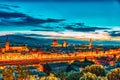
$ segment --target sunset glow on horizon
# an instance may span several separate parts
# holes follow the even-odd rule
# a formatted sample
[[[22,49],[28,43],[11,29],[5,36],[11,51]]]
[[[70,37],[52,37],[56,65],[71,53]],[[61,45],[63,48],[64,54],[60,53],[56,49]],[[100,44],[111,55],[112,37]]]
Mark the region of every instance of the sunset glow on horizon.
[[[38,0],[34,1],[34,0],[27,1],[22,0],[22,1],[16,0],[12,0],[13,2],[8,1],[10,0],[5,0],[0,2],[0,36],[11,35],[18,35],[26,37],[39,38],[57,38],[76,39],[87,40],[91,38],[94,40],[115,40],[120,41],[120,25],[119,20],[120,22],[120,15],[119,17],[120,11],[120,5],[118,0],[102,1],[92,1],[90,2],[86,0],[86,2],[85,2],[81,0],[77,2],[76,1],[68,2],[69,3],[62,1],[59,2],[55,1],[55,2],[47,0],[46,1]]]

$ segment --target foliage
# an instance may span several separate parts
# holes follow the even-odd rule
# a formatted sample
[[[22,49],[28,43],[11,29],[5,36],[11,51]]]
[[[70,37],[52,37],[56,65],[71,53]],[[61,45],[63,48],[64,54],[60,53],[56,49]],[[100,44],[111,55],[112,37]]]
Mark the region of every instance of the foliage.
[[[118,63],[120,60],[120,55],[117,59]]]
[[[16,80],[21,80],[26,79],[29,73],[29,71],[26,67],[22,66],[17,66],[19,67],[15,68],[9,66],[9,67],[4,68],[2,71],[3,79],[6,80],[14,80],[16,77]],[[14,74],[17,74],[15,77]]]
[[[95,76],[105,76],[106,74],[105,69],[101,66],[103,65],[92,65],[90,66],[86,66],[82,71],[82,72],[86,72],[84,73],[89,72],[95,74],[97,75]]]
[[[80,72],[73,72],[71,75],[67,76],[65,80],[79,80],[79,78],[84,74]]]
[[[88,65],[93,65],[95,63],[93,61],[89,61],[85,56],[85,60],[81,62],[77,60],[76,60],[70,65],[75,65],[80,67],[84,67]]]
[[[97,80],[108,80],[107,77],[98,77]]]
[[[97,76],[96,75],[89,72],[85,73],[84,74],[79,80],[97,80]]]
[[[11,67],[6,67],[6,68],[2,70],[3,78],[5,80],[13,80],[15,78],[13,77],[14,69]]]
[[[111,70],[107,75],[108,80],[120,80],[120,68],[116,68],[116,69]]]
[[[57,71],[55,74],[55,76],[61,79],[61,80],[65,80],[65,78],[69,75],[64,71]]]
[[[87,66],[88,65],[93,65],[95,63],[93,61],[89,61],[86,57],[84,61],[75,60],[72,64],[71,62],[70,66],[69,64],[66,70],[68,72],[73,70],[74,71],[79,71],[74,67],[78,67],[78,68],[82,67],[83,68]]]
[[[19,66],[16,68],[17,78],[18,79],[22,79],[20,80],[25,79],[26,79],[29,73],[29,69],[24,66]]]
[[[53,77],[49,76],[46,76],[48,77],[42,77],[38,80],[62,80],[59,78],[55,77],[51,76]]]
[[[49,75],[50,75],[51,69],[51,68],[48,63],[43,66],[44,68],[43,72],[44,72]]]
[[[66,69],[66,72],[68,72],[72,70],[73,70],[75,69],[71,66],[73,65],[68,65]]]
[[[0,76],[3,76],[3,80],[120,80],[120,68],[116,68],[110,71],[107,75],[106,77],[105,74],[105,68],[104,70],[103,66],[99,65],[90,65],[92,66],[87,66],[83,69],[82,70],[81,72],[70,72],[68,73],[64,71],[57,71],[55,74],[49,73],[49,76],[40,77],[28,76],[30,75],[30,71],[29,70],[26,66],[10,67],[11,66],[5,67],[6,68],[0,70]]]

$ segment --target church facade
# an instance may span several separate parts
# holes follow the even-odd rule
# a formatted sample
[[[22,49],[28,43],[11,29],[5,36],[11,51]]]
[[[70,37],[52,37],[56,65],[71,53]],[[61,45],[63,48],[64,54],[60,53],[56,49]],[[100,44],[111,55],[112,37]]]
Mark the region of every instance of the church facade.
[[[0,48],[0,52],[4,52],[2,53],[7,52],[13,51],[18,52],[24,52],[22,51],[28,52],[29,50],[26,45],[22,46],[10,46],[10,44],[8,38],[6,38],[6,42],[4,47]]]
[[[65,39],[64,42],[61,44],[58,43],[57,39],[54,39],[52,42],[51,46],[56,47],[68,47],[69,45]]]

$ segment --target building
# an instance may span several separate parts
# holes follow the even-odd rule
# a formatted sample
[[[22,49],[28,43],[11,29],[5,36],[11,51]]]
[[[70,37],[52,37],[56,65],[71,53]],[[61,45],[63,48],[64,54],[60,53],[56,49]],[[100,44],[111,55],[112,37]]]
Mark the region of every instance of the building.
[[[92,39],[90,39],[89,42],[89,44],[85,44],[78,46],[75,47],[75,49],[84,50],[90,50],[95,48],[92,44]]]
[[[58,43],[57,39],[54,39],[52,42],[51,46],[56,47],[68,47],[69,45],[65,39],[64,42],[61,44]]]
[[[92,43],[92,39],[90,39],[89,48],[89,49],[93,48]]]
[[[26,45],[20,46],[10,46],[10,44],[8,38],[8,36],[6,39],[5,46],[1,48],[0,47],[0,52],[12,52],[10,51],[15,52],[13,51],[18,52],[24,52],[22,51],[28,52],[29,50]]]
[[[64,47],[68,47],[69,45],[65,39],[62,45]]]
[[[61,46],[60,43],[59,45],[57,39],[54,39],[52,42],[51,46],[55,46],[56,47]]]

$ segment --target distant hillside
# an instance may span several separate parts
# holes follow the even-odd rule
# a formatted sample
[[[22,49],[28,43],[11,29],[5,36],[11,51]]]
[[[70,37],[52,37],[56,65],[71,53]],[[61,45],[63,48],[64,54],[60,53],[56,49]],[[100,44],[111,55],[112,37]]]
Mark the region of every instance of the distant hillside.
[[[8,37],[10,44],[11,45],[22,45],[27,44],[29,48],[30,47],[38,47],[42,45],[50,45],[53,39],[49,38],[36,38],[28,37],[17,35],[8,35],[6,36],[0,36],[0,46],[4,46],[5,44],[6,38]],[[66,39],[68,40],[66,41],[70,44],[88,44],[89,42],[89,41],[75,40]],[[63,43],[64,39],[58,39],[58,43],[61,44]]]
[[[43,44],[47,42],[48,41],[46,41],[42,39],[37,39],[29,37],[27,37],[16,35],[9,35],[5,36],[0,36],[0,46],[4,46],[7,36],[8,38],[11,46],[12,45],[22,45],[26,44],[31,47],[35,47],[33,46],[37,47],[41,44]]]
[[[8,35],[6,36],[0,36],[0,47],[4,46],[5,44],[6,38],[8,37],[10,44],[11,45],[22,45],[27,44],[29,48],[30,47],[39,47],[43,45],[50,45],[53,39],[51,38],[37,38],[27,37],[19,35]],[[93,45],[97,45],[110,46],[120,46],[120,41],[98,41],[94,40],[93,43]],[[89,40],[80,40],[70,39],[66,39],[67,41],[67,43],[72,44],[78,44],[76,45],[80,44],[79,45],[85,44],[89,44]],[[58,39],[58,43],[61,43],[59,44],[63,43],[64,39]]]

